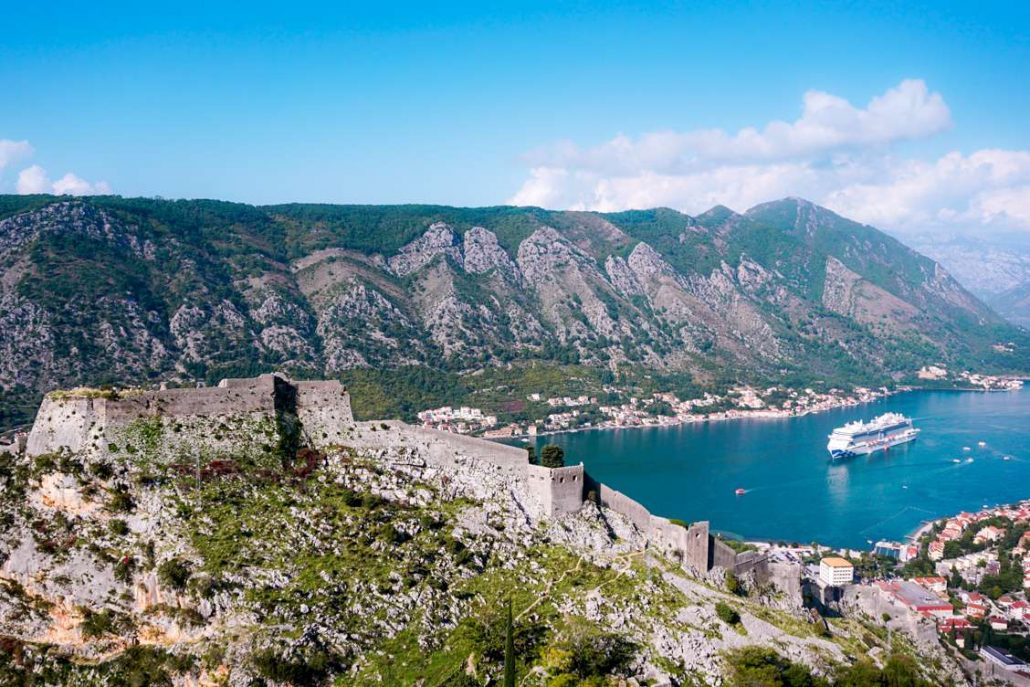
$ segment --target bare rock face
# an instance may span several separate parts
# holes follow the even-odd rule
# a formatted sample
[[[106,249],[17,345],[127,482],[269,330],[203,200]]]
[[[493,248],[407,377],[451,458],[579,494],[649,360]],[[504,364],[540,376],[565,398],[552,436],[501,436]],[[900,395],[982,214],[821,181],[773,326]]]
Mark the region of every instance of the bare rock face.
[[[339,370],[380,364],[386,360],[400,360],[415,364],[424,351],[424,344],[419,340],[414,322],[381,292],[354,279],[340,288],[322,310],[317,330],[323,341],[326,369]]]
[[[661,277],[670,277],[675,276],[675,271],[661,255],[645,242],[640,242],[629,255],[628,264],[641,283],[646,283],[651,280]]]
[[[179,364],[184,365],[209,359],[216,356],[227,346],[245,346],[254,344],[254,336],[247,326],[246,319],[232,302],[225,300],[211,307],[193,304],[183,304],[170,319],[169,327],[177,348],[181,351]]]
[[[625,259],[620,256],[609,256],[605,262],[605,271],[613,286],[621,293],[630,296],[639,296],[645,294],[645,290],[637,279],[637,276],[627,263]]]
[[[556,330],[561,341],[589,338],[591,331],[604,336],[618,338],[624,333],[625,323],[616,322],[608,303],[602,301],[599,292],[610,297],[612,293],[610,285],[594,260],[581,249],[565,239],[553,228],[545,227],[536,231],[521,243],[518,251],[517,262],[528,284],[541,301],[544,317]]]
[[[456,235],[450,226],[443,222],[439,222],[432,225],[422,236],[403,247],[397,255],[389,259],[389,264],[392,271],[400,276],[406,276],[416,271],[427,264],[439,255],[447,256],[460,266],[463,262],[460,248]]]
[[[515,263],[503,248],[499,245],[497,237],[493,232],[481,227],[473,227],[463,236],[464,268],[468,273],[479,274],[494,270],[503,277],[514,283],[521,281],[521,276]]]

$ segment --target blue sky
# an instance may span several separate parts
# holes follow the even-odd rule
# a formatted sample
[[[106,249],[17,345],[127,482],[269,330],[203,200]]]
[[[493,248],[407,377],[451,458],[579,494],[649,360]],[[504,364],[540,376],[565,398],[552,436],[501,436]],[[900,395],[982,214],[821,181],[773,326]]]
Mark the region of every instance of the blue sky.
[[[1030,227],[1030,116],[1030,3],[751,3],[731,7],[726,3],[523,3],[501,7],[487,3],[405,3],[363,8],[298,3],[249,3],[245,9],[212,3],[176,3],[159,9],[139,3],[57,3],[6,7],[0,73],[6,96],[0,109],[0,191],[37,190],[219,198],[257,203],[293,201],[483,205],[510,202],[602,209],[664,204],[695,212],[718,200],[738,209],[775,195],[804,195],[863,219],[904,229],[940,226]],[[802,105],[810,91],[834,96],[829,111],[816,105],[807,119]],[[786,146],[767,125],[777,120],[796,125]],[[738,133],[753,126],[762,139],[749,149]],[[884,115],[869,114],[871,98],[893,102]],[[833,135],[807,138],[829,118]],[[877,194],[892,198],[869,210]]]

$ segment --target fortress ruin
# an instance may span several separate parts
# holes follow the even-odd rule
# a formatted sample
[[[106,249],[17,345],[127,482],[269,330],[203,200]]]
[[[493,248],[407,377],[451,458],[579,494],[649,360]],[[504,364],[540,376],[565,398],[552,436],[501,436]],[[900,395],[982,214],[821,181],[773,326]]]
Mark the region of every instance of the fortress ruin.
[[[687,526],[650,513],[643,505],[590,477],[582,464],[553,469],[529,463],[526,450],[485,440],[416,427],[397,421],[360,423],[354,421],[348,391],[337,381],[293,381],[272,373],[254,378],[222,380],[216,387],[175,389],[114,391],[82,390],[50,393],[43,401],[23,449],[30,456],[67,451],[92,457],[140,461],[191,462],[202,456],[239,455],[241,446],[253,447],[244,459],[271,464],[285,450],[349,446],[373,452],[400,448],[417,454],[420,460],[456,474],[474,464],[501,474],[526,496],[527,510],[536,518],[552,518],[579,511],[587,498],[627,518],[644,536],[649,545],[699,574],[717,567],[740,573],[754,572],[762,580],[769,574],[766,558],[754,552],[738,553],[710,533],[707,520]]]

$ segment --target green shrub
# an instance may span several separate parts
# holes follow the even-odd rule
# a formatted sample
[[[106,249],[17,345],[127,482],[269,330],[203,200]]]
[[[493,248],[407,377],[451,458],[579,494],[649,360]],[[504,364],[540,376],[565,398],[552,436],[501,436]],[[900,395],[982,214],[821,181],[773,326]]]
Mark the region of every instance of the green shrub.
[[[108,528],[111,533],[118,536],[123,536],[129,534],[129,528],[126,522],[121,519],[112,519],[108,524]]]
[[[252,659],[254,665],[260,675],[275,682],[297,685],[312,685],[322,683],[338,663],[332,654],[320,647],[307,647],[299,651],[292,651],[290,656],[286,656],[278,650],[270,648],[257,651],[253,654]]]
[[[84,638],[98,638],[110,634],[114,634],[118,629],[119,624],[114,614],[109,610],[105,610],[98,612],[94,612],[90,609],[86,608],[79,609],[84,617],[81,626],[81,631]]]
[[[136,562],[134,558],[130,556],[124,556],[115,564],[114,572],[116,579],[126,583],[131,582],[136,566]]]
[[[112,467],[109,463],[102,461],[99,462],[91,463],[89,469],[92,474],[99,479],[105,481],[111,478],[114,472]],[[116,446],[114,450],[118,450]]]
[[[738,624],[741,620],[738,612],[726,603],[720,601],[716,603],[715,609],[719,618],[727,624],[734,625]]]
[[[725,584],[727,591],[732,594],[739,595],[743,594],[745,591],[741,583],[733,571],[727,570],[725,574]]]
[[[636,653],[637,647],[621,634],[607,632],[586,624],[573,627],[559,646],[569,652],[569,671],[584,679],[617,675],[621,674],[627,670]]]
[[[110,497],[108,509],[114,512],[131,512],[135,507],[135,502],[125,487],[121,486],[109,491]]]
[[[158,571],[158,578],[162,584],[177,590],[184,590],[192,574],[191,566],[187,562],[177,558],[173,558],[166,561],[159,566]]]
[[[812,675],[811,671],[804,665],[794,663],[781,656],[774,650],[756,646],[749,646],[727,653],[727,665],[729,676],[726,684],[732,687],[828,687],[828,682]]]
[[[506,643],[507,617],[506,607],[492,607],[486,609],[472,621],[470,635],[473,642],[479,652],[489,661],[500,662],[504,660]],[[546,627],[538,623],[527,620],[514,622],[512,626],[512,639],[515,656],[522,660],[533,658],[546,633]]]

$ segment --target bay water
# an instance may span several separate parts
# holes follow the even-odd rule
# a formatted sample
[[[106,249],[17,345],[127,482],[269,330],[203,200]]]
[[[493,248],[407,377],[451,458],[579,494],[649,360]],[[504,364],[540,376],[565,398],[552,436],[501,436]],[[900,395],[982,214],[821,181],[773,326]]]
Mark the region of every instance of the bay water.
[[[537,437],[537,449],[550,442],[565,448],[567,465],[582,461],[592,476],[645,505],[654,514],[691,521],[709,520],[713,529],[736,537],[862,548],[879,539],[902,539],[925,521],[959,512],[1030,498],[1030,389],[1009,392],[909,391],[855,407],[841,408],[796,418],[724,420],[669,427],[592,430]],[[832,462],[825,448],[829,432],[851,420],[866,420],[890,410],[910,416],[921,433],[916,441],[866,456]]]

